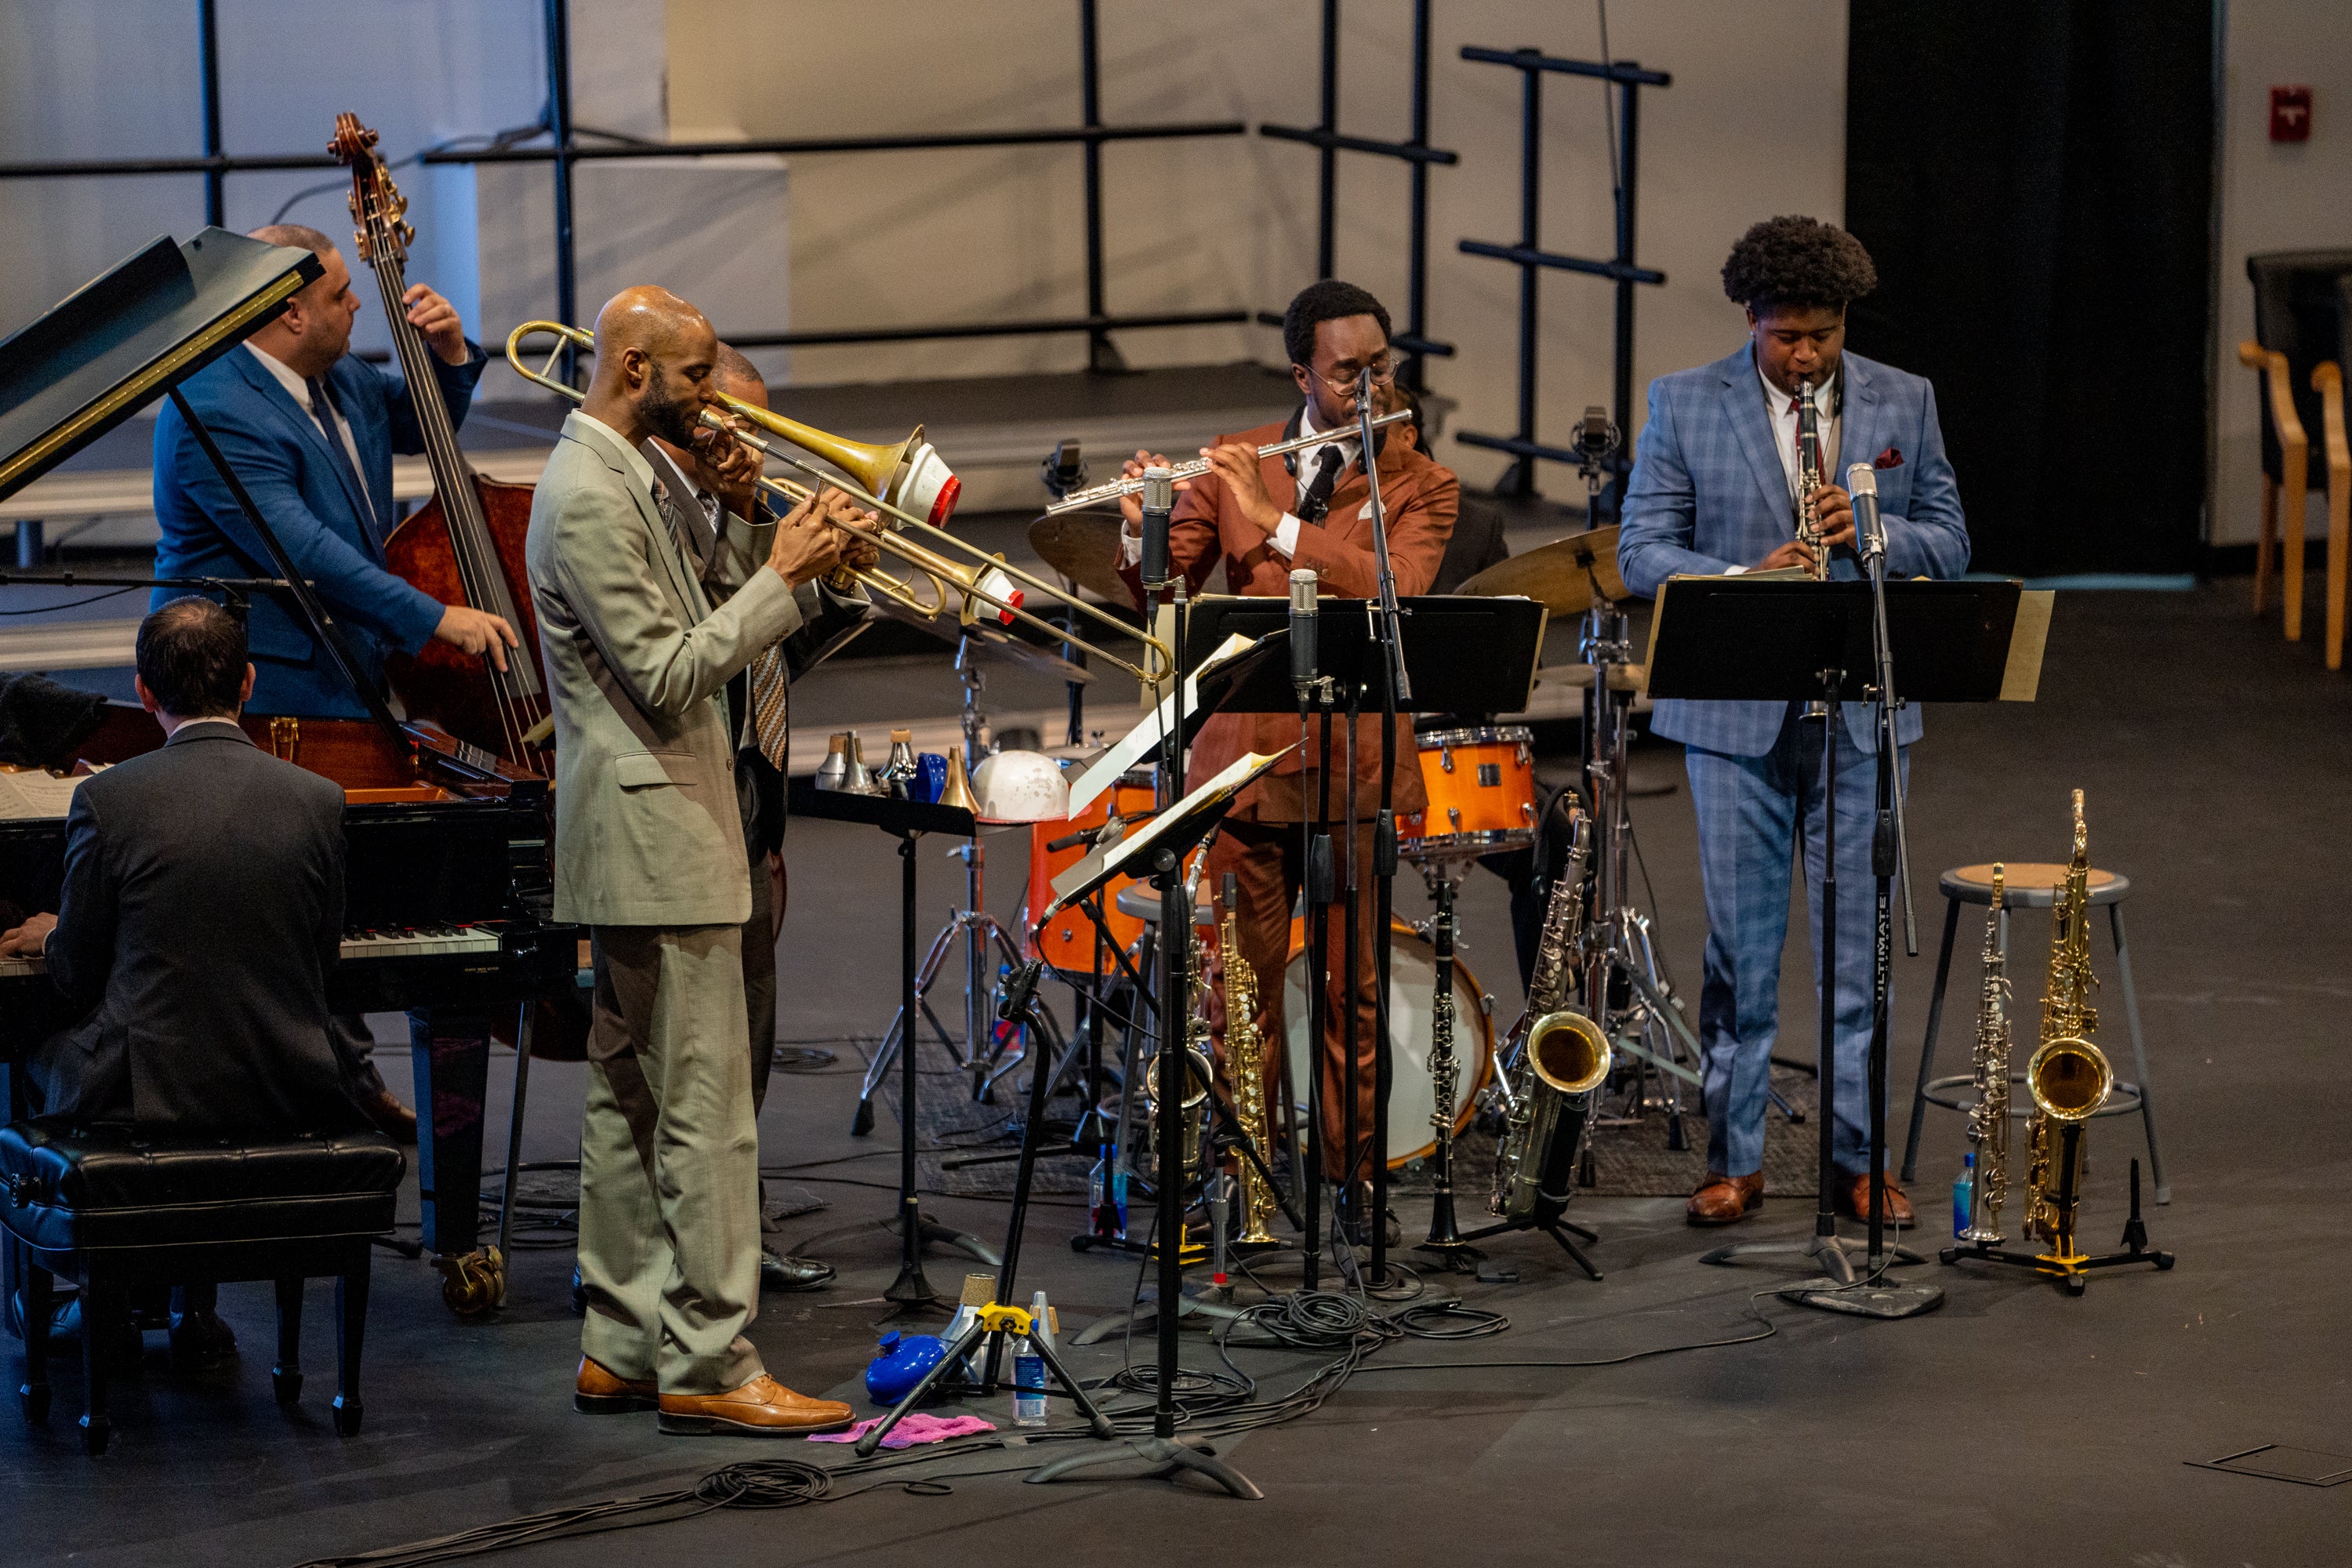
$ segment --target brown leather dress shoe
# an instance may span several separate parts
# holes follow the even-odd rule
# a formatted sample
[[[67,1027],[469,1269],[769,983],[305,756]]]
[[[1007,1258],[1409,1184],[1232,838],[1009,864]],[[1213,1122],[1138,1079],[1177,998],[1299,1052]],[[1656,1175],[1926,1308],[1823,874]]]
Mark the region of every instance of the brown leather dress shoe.
[[[743,1436],[786,1436],[836,1430],[850,1426],[854,1413],[851,1405],[834,1401],[811,1399],[792,1391],[764,1373],[739,1388],[718,1394],[661,1394],[658,1400],[660,1430],[670,1435],[723,1435]]]
[[[1847,1216],[1867,1221],[1869,1209],[1870,1178],[1866,1173],[1854,1175],[1839,1188],[1840,1207]],[[1885,1222],[1901,1227],[1916,1224],[1912,1205],[1890,1177],[1884,1184],[1886,1211]]]
[[[1717,1226],[1738,1221],[1760,1206],[1764,1194],[1764,1180],[1760,1172],[1736,1177],[1711,1172],[1686,1204],[1686,1220],[1694,1226]]]
[[[633,1380],[622,1378],[584,1354],[581,1361],[575,1383],[574,1410],[592,1415],[621,1414],[656,1409],[657,1403],[656,1386],[653,1379]]]

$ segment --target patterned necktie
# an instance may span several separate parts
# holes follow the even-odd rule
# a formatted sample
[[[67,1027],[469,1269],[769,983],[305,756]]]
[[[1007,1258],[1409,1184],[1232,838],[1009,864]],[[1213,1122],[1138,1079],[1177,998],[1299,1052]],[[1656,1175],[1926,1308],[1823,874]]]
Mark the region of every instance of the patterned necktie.
[[[1320,522],[1328,511],[1328,501],[1344,462],[1341,451],[1335,444],[1320,449],[1318,466],[1300,500],[1297,514],[1303,522]]]
[[[311,376],[305,380],[310,400],[310,412],[323,437],[332,466],[362,502],[366,534],[371,546],[380,548],[372,497],[358,473],[336,424],[335,406],[323,376]]]
[[[752,728],[761,754],[780,772],[788,772],[789,748],[788,689],[791,675],[781,641],[761,651],[750,666]]]

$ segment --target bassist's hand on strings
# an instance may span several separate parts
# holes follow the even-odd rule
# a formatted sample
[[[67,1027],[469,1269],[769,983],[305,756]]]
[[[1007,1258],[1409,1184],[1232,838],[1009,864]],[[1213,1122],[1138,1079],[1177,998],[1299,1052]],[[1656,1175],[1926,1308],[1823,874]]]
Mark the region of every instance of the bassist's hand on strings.
[[[517,633],[503,617],[465,605],[454,605],[447,606],[433,635],[435,638],[451,644],[467,655],[488,655],[497,671],[505,672],[509,667],[506,649],[520,646]]]
[[[466,341],[459,314],[447,300],[424,284],[412,284],[403,294],[408,321],[419,331],[438,358],[451,365],[464,364],[472,353]]]

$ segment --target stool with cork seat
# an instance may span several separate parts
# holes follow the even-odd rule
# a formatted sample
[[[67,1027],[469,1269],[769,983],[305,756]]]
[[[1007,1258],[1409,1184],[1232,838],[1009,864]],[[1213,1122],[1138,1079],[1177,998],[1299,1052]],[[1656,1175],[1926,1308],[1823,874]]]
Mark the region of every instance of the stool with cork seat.
[[[1903,1183],[1914,1182],[1927,1105],[1965,1111],[1970,1103],[1958,1093],[1973,1085],[1973,1074],[1932,1077],[1946,993],[1962,905],[1990,908],[1993,866],[1989,862],[1945,871],[1938,887],[1948,902],[1901,1173]],[[2094,868],[2087,877],[2088,905],[2107,910],[2136,1078],[2132,1082],[2116,1081],[2108,1101],[2095,1115],[2102,1117],[2137,1112],[2143,1122],[2157,1203],[2168,1205],[2169,1190],[2163,1171],[2149,1089],[2147,1065],[2122,908],[2131,885],[2123,874]],[[2010,909],[2052,909],[2070,868],[2064,863],[2024,863],[2004,862],[2003,902],[1999,938],[2000,951],[2007,957]],[[2022,1121],[2033,1109],[2029,1097],[2013,1096],[2011,1116]],[[2023,1073],[2012,1070],[2012,1081],[2021,1083]]]

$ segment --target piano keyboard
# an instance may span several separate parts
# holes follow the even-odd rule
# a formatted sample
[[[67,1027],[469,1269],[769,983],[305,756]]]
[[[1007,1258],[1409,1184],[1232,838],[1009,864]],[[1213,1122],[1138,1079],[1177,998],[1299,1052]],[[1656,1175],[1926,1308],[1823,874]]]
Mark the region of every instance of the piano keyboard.
[[[341,942],[341,960],[347,963],[475,953],[497,953],[501,944],[497,931],[484,927],[451,926],[357,932],[346,935]],[[0,980],[47,974],[46,959],[38,957],[0,959]]]

